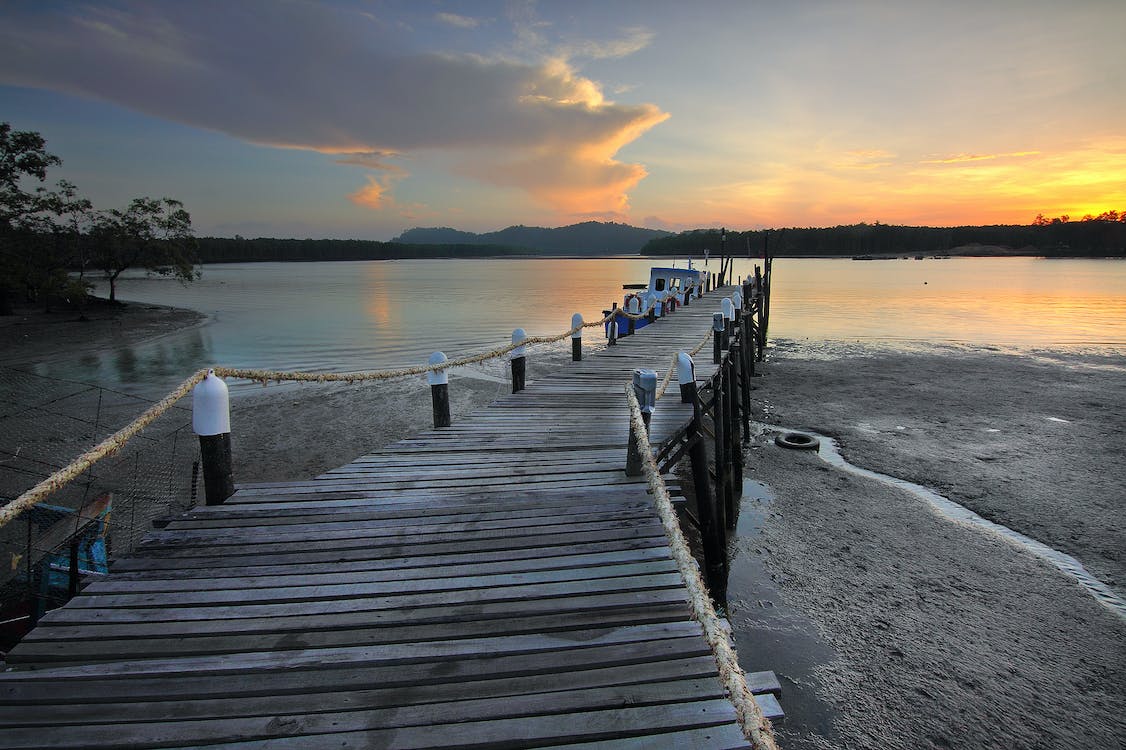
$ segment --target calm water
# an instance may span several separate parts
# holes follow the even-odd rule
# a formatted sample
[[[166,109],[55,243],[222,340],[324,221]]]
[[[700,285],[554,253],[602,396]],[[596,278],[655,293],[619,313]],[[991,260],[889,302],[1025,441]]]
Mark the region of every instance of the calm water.
[[[384,262],[280,263],[205,266],[201,280],[187,287],[166,279],[137,277],[119,282],[120,298],[196,309],[211,316],[206,325],[145,344],[42,366],[43,373],[137,391],[159,390],[205,365],[343,371],[422,363],[436,349],[452,356],[489,349],[507,341],[514,327],[524,327],[531,336],[565,331],[575,311],[591,321],[622,295],[621,284],[647,281],[651,259],[586,259],[413,260]],[[1126,351],[1126,261],[1000,258],[980,259],[861,261],[826,259],[781,259],[776,261],[770,335],[789,339],[954,342],[1032,349],[1067,345]],[[754,259],[737,261],[735,274],[753,273]],[[586,346],[602,346],[602,336],[593,330],[586,333]]]

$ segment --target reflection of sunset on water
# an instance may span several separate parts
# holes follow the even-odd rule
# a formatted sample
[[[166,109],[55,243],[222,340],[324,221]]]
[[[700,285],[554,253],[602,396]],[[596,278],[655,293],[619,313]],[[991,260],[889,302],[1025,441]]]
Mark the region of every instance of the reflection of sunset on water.
[[[1126,343],[1126,263],[1026,258],[976,258],[972,259],[855,261],[844,259],[779,259],[775,263],[771,335],[790,339],[874,339],[942,341],[1031,347],[1073,343],[1092,344]]]

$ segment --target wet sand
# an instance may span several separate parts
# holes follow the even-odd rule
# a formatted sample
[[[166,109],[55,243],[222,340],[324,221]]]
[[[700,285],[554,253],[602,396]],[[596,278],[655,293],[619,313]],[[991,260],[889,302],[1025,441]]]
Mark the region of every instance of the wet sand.
[[[0,347],[4,365],[20,366],[64,358],[77,357],[90,352],[97,352],[156,338],[204,323],[207,316],[194,311],[152,304],[132,303],[112,305],[100,300],[92,300],[86,311],[86,320],[82,320],[76,311],[62,310],[44,313],[40,310],[19,309],[16,315],[0,316]]]
[[[942,518],[925,502],[902,491],[831,468],[811,452],[778,448],[769,431],[755,439],[746,475],[767,485],[773,500],[752,500],[734,551],[731,617],[745,667],[777,669],[786,689],[781,703],[796,709],[779,732],[788,748],[990,748],[1123,747],[1126,738],[1126,622],[1048,564],[990,533]],[[778,342],[755,392],[765,422],[837,437],[850,463],[927,486],[992,520],[1075,556],[1121,597],[1126,547],[1126,496],[1121,479],[1126,462],[1126,356],[1045,352],[1027,356],[958,347],[931,348],[910,354],[860,345],[806,345]]]

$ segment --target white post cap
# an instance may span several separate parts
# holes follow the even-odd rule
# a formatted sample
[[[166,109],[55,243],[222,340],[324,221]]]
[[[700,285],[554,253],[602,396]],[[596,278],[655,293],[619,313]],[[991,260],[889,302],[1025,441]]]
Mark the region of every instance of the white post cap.
[[[427,373],[428,381],[430,385],[443,385],[448,384],[448,370],[444,368],[433,370]],[[428,365],[435,365],[444,363],[448,361],[447,356],[442,352],[438,351],[431,354],[428,360]]]
[[[686,352],[680,352],[677,357],[677,366],[678,380],[679,384],[683,385],[695,382],[694,363],[690,355]]]
[[[657,377],[655,370],[639,368],[633,371],[633,389],[643,413],[652,413],[656,400]]]
[[[730,320],[734,320],[734,305],[730,297],[724,297],[721,303],[723,318]]]
[[[579,313],[573,313],[571,321],[571,328],[576,330],[572,331],[571,338],[576,339],[582,339],[582,329],[581,327],[584,323],[583,316]]]
[[[637,315],[640,311],[640,302],[639,298],[635,296],[630,299],[628,307],[628,312]]]
[[[518,328],[513,331],[511,339],[513,344],[522,344],[527,338],[524,328]],[[514,359],[526,356],[525,346],[520,345],[511,351],[510,355],[510,359]]]
[[[743,299],[742,292],[737,288],[732,295],[733,302],[736,309],[742,309],[743,303]]]
[[[195,434],[202,436],[212,436],[230,433],[229,391],[225,382],[214,374],[214,370],[209,369],[206,378],[193,388],[193,408],[192,423]]]

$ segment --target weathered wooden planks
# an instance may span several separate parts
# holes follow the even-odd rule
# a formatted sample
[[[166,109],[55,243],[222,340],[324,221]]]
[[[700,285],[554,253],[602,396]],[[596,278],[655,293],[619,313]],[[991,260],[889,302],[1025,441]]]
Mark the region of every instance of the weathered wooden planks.
[[[636,366],[664,372],[674,352],[698,344],[714,305],[699,301],[606,351],[570,365],[448,428],[429,430],[307,481],[246,484],[225,505],[196,508],[152,535],[105,580],[93,583],[69,605],[53,612],[8,656],[12,669],[0,675],[0,722],[6,747],[420,747],[706,747],[746,746],[698,625],[690,619],[683,586],[642,481],[623,476],[628,418],[622,389]],[[651,436],[658,442],[684,425],[692,407],[678,403],[675,381],[653,417]],[[762,677],[757,689],[769,694],[777,685]],[[697,377],[709,376],[711,365],[700,363]]]

